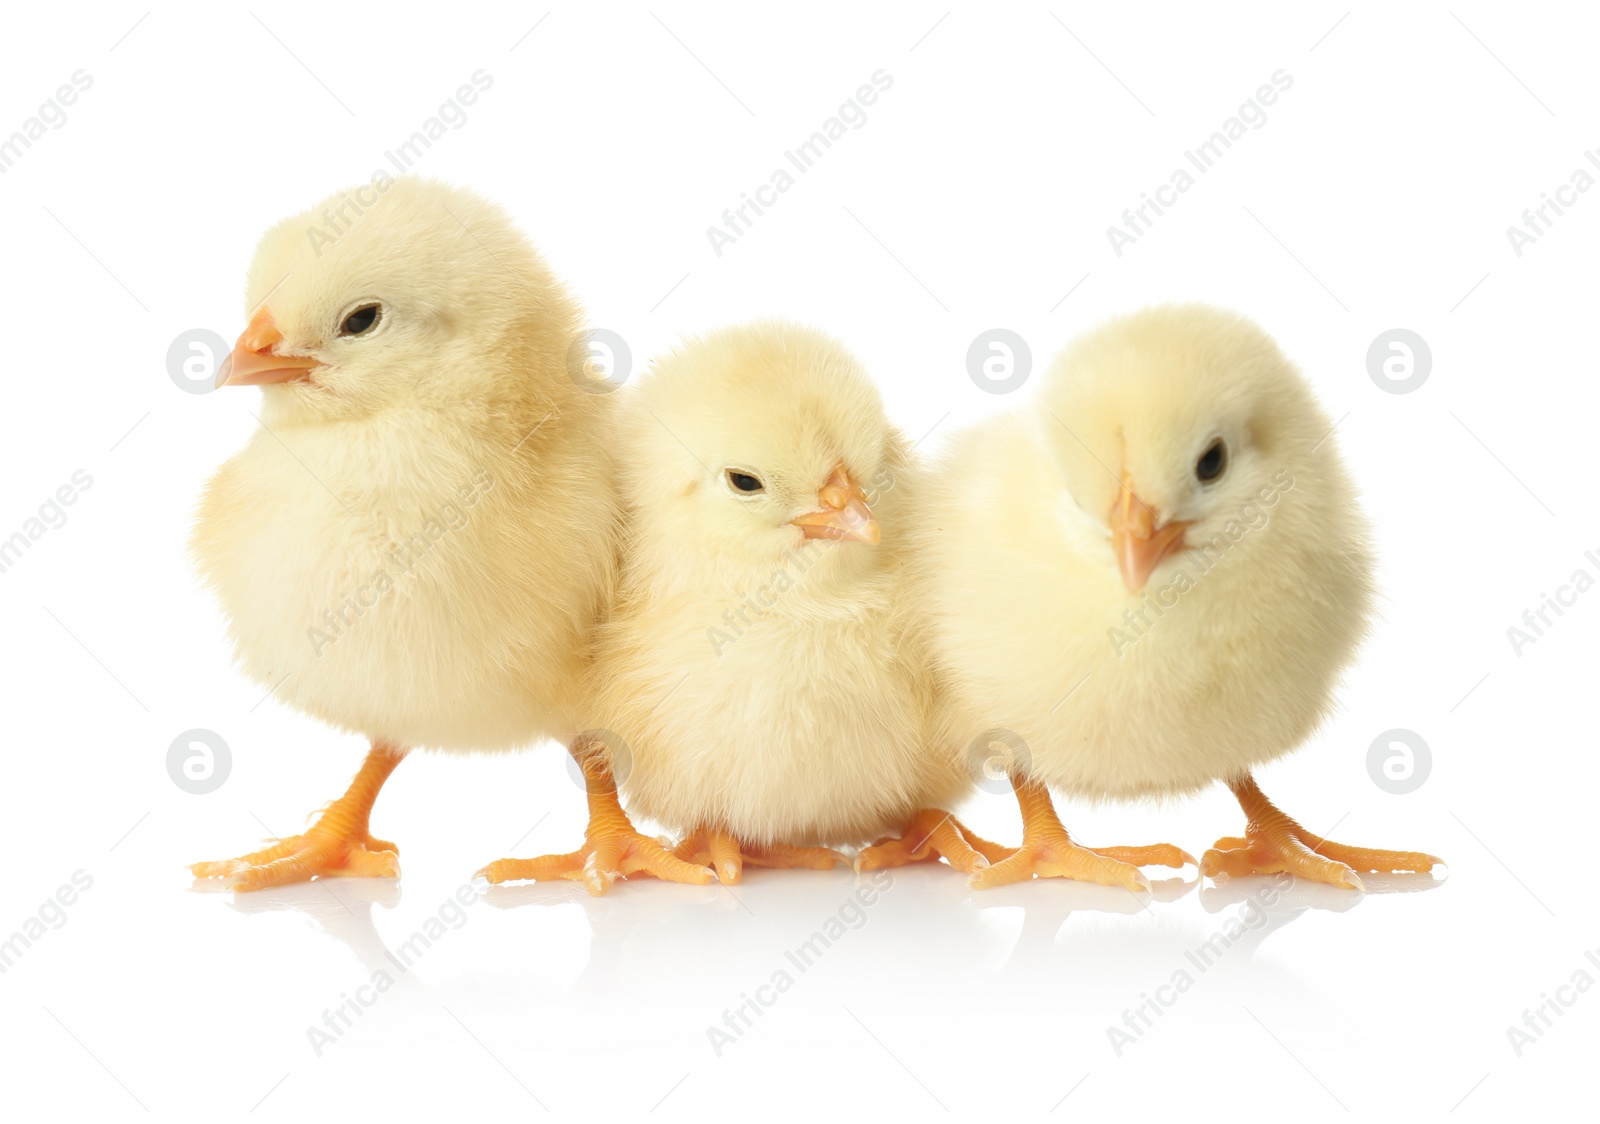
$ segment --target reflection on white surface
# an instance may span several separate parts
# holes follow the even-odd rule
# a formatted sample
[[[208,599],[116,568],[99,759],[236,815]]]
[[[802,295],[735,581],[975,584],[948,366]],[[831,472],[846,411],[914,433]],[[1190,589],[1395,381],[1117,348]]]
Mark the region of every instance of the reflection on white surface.
[[[293,911],[307,920],[311,929],[345,945],[370,972],[385,967],[391,954],[374,923],[373,906],[393,911],[401,903],[402,887],[397,879],[335,878],[272,888],[252,893],[234,894],[220,887],[215,880],[196,879],[190,889],[197,893],[222,895],[231,910],[248,915]]]
[[[1424,842],[1465,863],[1449,888],[1430,876],[1369,877],[1366,895],[1266,876],[1215,883],[1185,871],[1154,872],[1150,894],[1049,879],[980,892],[942,863],[869,874],[751,869],[740,886],[685,887],[640,878],[593,899],[574,883],[474,886],[468,873],[495,855],[558,850],[583,832],[582,806],[551,760],[417,761],[398,777],[380,826],[403,846],[404,880],[332,879],[238,896],[178,873],[193,857],[236,850],[252,808],[182,799],[158,808],[114,850],[63,863],[93,871],[94,886],[0,983],[0,1033],[20,1063],[7,1079],[27,1104],[66,1084],[97,1119],[146,1118],[125,1088],[163,1119],[296,1118],[333,1104],[362,1104],[373,1117],[460,1116],[467,1096],[496,1110],[588,1118],[595,1103],[627,1116],[750,1117],[752,1088],[809,1114],[940,1112],[1031,1119],[1058,1105],[1097,1120],[1129,1109],[1134,1091],[1170,1104],[1218,1102],[1220,1072],[1248,1073],[1251,1097],[1317,1120],[1399,1105],[1425,1118],[1495,1072],[1473,1098],[1490,1111],[1517,1081],[1587,1045],[1579,1007],[1516,1060],[1505,1044],[1505,1026],[1567,976],[1538,966],[1578,955],[1527,919],[1540,906],[1461,830],[1365,812],[1340,830],[1361,841]],[[1103,837],[1205,839],[1237,815],[1224,796],[1133,820],[1074,808],[1073,819]],[[997,801],[972,808],[996,838],[1015,832],[1014,810]],[[1363,1076],[1404,1057],[1407,1077],[1376,1088]],[[439,821],[438,793],[471,805],[473,816]],[[1477,969],[1487,947],[1502,950],[1498,989]],[[299,809],[307,783],[287,777],[276,804]],[[137,807],[106,835],[115,842],[144,812]],[[1569,904],[1542,883],[1542,896],[1564,912]],[[526,791],[550,800],[527,808]]]
[[[570,883],[486,887],[481,900],[496,910],[577,910],[585,917],[591,936],[590,954],[573,987],[574,994],[603,995],[636,988],[638,979],[660,971],[681,974],[688,958],[712,971],[723,971],[776,940],[785,954],[823,933],[826,953],[848,949],[857,957],[882,956],[879,970],[891,974],[938,963],[939,969],[974,978],[999,965],[1002,973],[1024,978],[1078,961],[1145,963],[1156,949],[1181,957],[1195,946],[1190,926],[1178,926],[1160,911],[1194,893],[1206,914],[1223,915],[1230,921],[1201,934],[1201,942],[1223,931],[1231,965],[1253,957],[1266,939],[1311,911],[1341,913],[1356,908],[1365,896],[1277,875],[1201,885],[1197,878],[1153,879],[1151,894],[1135,894],[1119,888],[1050,879],[976,892],[946,866],[927,864],[879,873],[883,884],[843,871],[831,873],[754,871],[738,886],[685,887],[644,879],[617,883],[608,895],[596,899]],[[1425,874],[1368,880],[1372,894],[1419,892],[1443,885]],[[1068,925],[1072,918],[1143,918],[1132,927],[1146,938],[1132,942],[1126,929],[1097,925],[1087,934]],[[862,887],[875,891],[873,902],[858,909],[850,905]],[[327,915],[334,907],[311,900],[310,908]]]
[[[596,998],[636,990],[639,980],[660,973],[677,978],[692,963],[712,971],[725,970],[777,945],[776,967],[809,974],[827,955],[849,949],[855,959],[883,955],[886,973],[939,961],[940,969],[975,977],[997,966],[1001,975],[1021,979],[1083,961],[1137,965],[1163,955],[1206,969],[1252,961],[1268,939],[1312,911],[1343,914],[1360,906],[1367,896],[1277,875],[1201,883],[1197,877],[1153,879],[1149,895],[1079,882],[1044,880],[975,892],[948,866],[925,864],[877,874],[752,871],[740,886],[681,886],[644,878],[616,883],[606,897],[591,897],[573,882],[473,887],[476,898],[494,911],[526,911],[532,924],[549,911],[581,914],[590,937],[581,969],[568,965],[569,995]],[[341,944],[366,971],[407,975],[425,950],[415,938],[422,928],[384,938],[375,920],[375,907],[393,913],[405,894],[398,879],[328,879],[248,894],[231,894],[199,879],[190,888],[245,916],[286,913],[305,919],[305,930]],[[1444,885],[1430,874],[1367,877],[1372,895],[1422,893]],[[1191,895],[1217,923],[1196,934],[1192,925],[1176,925],[1161,911]],[[1072,926],[1069,922],[1095,916],[1139,919],[1132,927]],[[454,912],[441,925],[445,938],[455,929]]]
[[[593,1096],[634,1115],[749,1114],[744,1087],[770,1087],[799,1110],[826,1114],[842,1087],[831,1074],[855,1073],[851,1103],[895,1111],[1036,1117],[1062,1101],[1096,1118],[1113,1113],[1142,1081],[1209,1089],[1226,1045],[1249,1070],[1254,1096],[1280,1099],[1308,1120],[1374,1108],[1356,1069],[1398,1056],[1429,1061],[1441,1076],[1409,1094],[1419,1112],[1460,1095],[1503,1059],[1503,1022],[1539,995],[1525,987],[1491,1000],[1442,967],[1464,914],[1516,926],[1522,906],[1469,879],[1447,889],[1432,876],[1369,877],[1366,895],[1269,876],[1210,883],[1188,870],[1154,880],[1150,894],[1050,879],[979,892],[944,864],[928,864],[868,875],[751,869],[740,886],[688,887],[639,878],[594,899],[573,882],[486,887],[461,878],[497,844],[475,839],[456,849],[413,845],[403,880],[332,879],[238,896],[170,873],[194,848],[175,816],[121,850],[65,924],[0,981],[7,994],[0,1018],[30,1060],[14,1080],[27,1089],[83,1078],[86,1046],[155,1114],[208,1118],[298,1116],[358,1095],[377,1115],[458,1112],[448,1088],[472,1088],[491,1105],[582,1117]],[[106,1120],[138,1109],[108,1077],[84,1093]],[[1564,1024],[1528,1050],[1530,1064],[1582,1044]],[[425,816],[417,814],[403,838],[428,842]],[[146,1034],[147,1011],[162,1012],[162,1033]]]

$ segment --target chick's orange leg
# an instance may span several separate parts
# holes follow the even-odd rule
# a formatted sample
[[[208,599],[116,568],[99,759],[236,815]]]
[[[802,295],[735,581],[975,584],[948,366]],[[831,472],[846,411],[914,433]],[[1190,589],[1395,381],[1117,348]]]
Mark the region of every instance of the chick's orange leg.
[[[830,870],[840,863],[849,863],[847,856],[828,848],[772,844],[763,845],[742,844],[731,834],[714,829],[702,828],[692,832],[682,840],[674,852],[678,858],[710,867],[724,885],[740,883],[744,864],[777,869],[802,869]]]
[[[619,800],[614,779],[603,753],[573,748],[584,774],[588,796],[589,820],[583,847],[573,852],[526,859],[503,859],[490,863],[475,873],[490,882],[578,880],[591,895],[602,896],[614,880],[640,874],[675,882],[702,885],[712,882],[711,871],[677,858],[654,839],[636,831]]]
[[[1272,805],[1250,775],[1229,783],[1248,819],[1244,837],[1224,837],[1202,856],[1201,873],[1214,878],[1219,875],[1239,876],[1285,872],[1310,880],[1357,890],[1365,889],[1356,872],[1428,872],[1441,859],[1422,853],[1353,847],[1329,841],[1311,833]]]
[[[916,813],[899,837],[887,837],[862,850],[857,858],[856,869],[863,872],[924,861],[937,861],[942,857],[958,870],[970,874],[1010,855],[1012,850],[979,838],[947,812],[936,809],[925,809]]]
[[[329,805],[305,833],[281,839],[270,847],[229,860],[191,864],[190,871],[198,878],[221,878],[231,890],[248,891],[331,876],[397,877],[399,873],[398,850],[394,844],[374,838],[367,829],[371,810],[381,787],[405,755],[405,751],[375,742],[346,793]]]
[[[1149,891],[1150,885],[1138,868],[1149,864],[1178,868],[1188,863],[1198,866],[1194,858],[1175,846],[1164,844],[1139,847],[1112,847],[1089,849],[1072,842],[1055,812],[1046,786],[1013,775],[1013,785],[1023,817],[1023,844],[1007,858],[975,873],[971,881],[974,888],[991,888],[1039,877],[1057,877],[1123,887],[1131,891]]]

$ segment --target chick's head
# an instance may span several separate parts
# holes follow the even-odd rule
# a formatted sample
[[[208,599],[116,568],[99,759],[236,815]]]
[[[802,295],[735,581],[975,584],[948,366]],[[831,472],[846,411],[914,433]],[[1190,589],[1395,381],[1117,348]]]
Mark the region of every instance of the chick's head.
[[[1305,505],[1342,503],[1346,489],[1331,447],[1319,450],[1331,428],[1306,383],[1270,337],[1244,317],[1202,305],[1159,306],[1113,321],[1069,348],[1051,370],[1038,419],[1041,436],[1063,476],[1065,494],[1059,508],[1073,544],[1118,569],[1129,592],[1138,593],[1165,560],[1218,541],[1235,542],[1239,527],[1262,528],[1270,522],[1262,513],[1299,480],[1322,475],[1329,483],[1324,489],[1301,488],[1296,501],[1302,517],[1317,518]]]
[[[815,539],[841,544],[830,556],[854,554],[879,541],[881,532],[869,504],[887,484],[894,465],[891,433],[877,389],[842,345],[819,332],[781,323],[756,323],[689,340],[665,358],[628,394],[620,416],[624,492],[642,533],[689,563],[712,556],[721,564],[767,576],[788,553]]]
[[[277,225],[262,238],[249,273],[246,301],[248,324],[218,376],[217,386],[262,385],[266,414],[297,422],[361,418],[399,404],[443,408],[467,400],[495,401],[525,391],[528,373],[541,353],[558,354],[572,334],[577,311],[505,211],[471,192],[411,176],[352,187]]]

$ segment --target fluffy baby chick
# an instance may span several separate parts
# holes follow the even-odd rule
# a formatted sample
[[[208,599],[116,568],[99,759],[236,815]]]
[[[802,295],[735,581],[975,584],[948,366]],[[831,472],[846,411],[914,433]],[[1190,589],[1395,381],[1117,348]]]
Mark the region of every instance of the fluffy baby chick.
[[[931,809],[964,795],[971,781],[937,725],[926,648],[906,599],[904,501],[911,464],[907,444],[889,427],[877,391],[842,345],[811,330],[766,322],[724,331],[680,346],[627,394],[618,417],[621,487],[629,519],[622,590],[614,617],[603,627],[594,671],[596,719],[612,731],[610,758],[630,809],[687,836],[678,854],[710,864],[724,883],[738,882],[744,864],[828,868],[842,858],[827,846],[865,842],[888,830],[907,833],[893,861],[924,857],[935,849],[966,870],[986,861],[947,816]]]
[[[1011,768],[1026,828],[1020,852],[974,876],[975,885],[994,885],[1049,873],[1142,889],[1138,864],[1180,865],[1188,857],[1170,847],[1087,850],[1071,842],[1052,809],[1046,785],[1095,800],[1192,793],[1221,778],[1247,813],[1246,835],[1222,840],[1201,861],[1206,875],[1282,872],[1360,889],[1356,871],[1427,871],[1436,860],[1427,855],[1347,847],[1315,837],[1271,805],[1251,778],[1251,769],[1297,748],[1330,713],[1335,682],[1366,632],[1374,588],[1366,526],[1331,436],[1332,426],[1299,373],[1260,329],[1237,315],[1190,304],[1150,309],[1111,323],[1070,348],[1056,363],[1036,405],[966,432],[943,459],[927,492],[929,517],[920,520],[920,589],[935,618],[939,652],[966,728],[1012,730],[1021,740]]]
[[[610,399],[584,390],[569,374],[567,355],[579,328],[579,310],[503,210],[473,194],[428,181],[407,178],[338,195],[273,227],[259,245],[247,286],[248,325],[218,376],[218,386],[260,386],[259,430],[210,482],[200,503],[191,547],[205,581],[221,600],[238,661],[249,676],[307,714],[371,739],[371,751],[351,787],[306,832],[235,860],[195,864],[193,871],[244,891],[324,875],[396,875],[396,848],[371,836],[367,818],[380,787],[409,749],[506,750],[549,737],[572,743],[580,729],[578,693],[593,628],[614,584],[618,508],[603,432]],[[657,870],[710,880],[656,849]]]

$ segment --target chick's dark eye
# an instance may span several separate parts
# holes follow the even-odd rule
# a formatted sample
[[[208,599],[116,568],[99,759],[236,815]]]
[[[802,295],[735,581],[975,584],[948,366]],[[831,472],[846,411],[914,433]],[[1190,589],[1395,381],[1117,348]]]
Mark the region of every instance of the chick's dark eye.
[[[1225,444],[1219,439],[1211,444],[1198,460],[1195,471],[1198,479],[1203,482],[1211,482],[1220,477],[1225,470],[1227,462],[1227,453]]]
[[[735,491],[748,494],[757,493],[764,490],[764,485],[760,479],[752,475],[734,470],[728,470],[727,475],[728,482]]]
[[[382,306],[376,303],[361,306],[349,314],[340,325],[339,335],[346,337],[363,335],[372,330],[380,321],[382,314]]]

